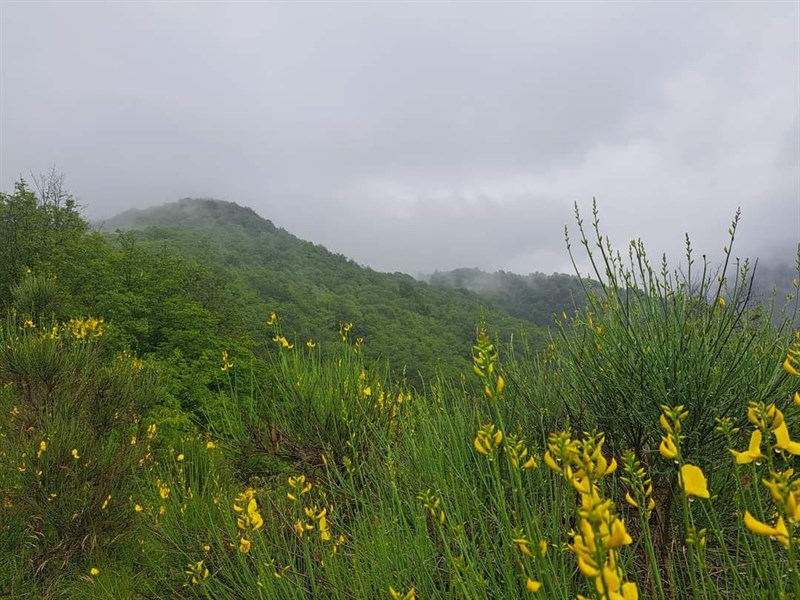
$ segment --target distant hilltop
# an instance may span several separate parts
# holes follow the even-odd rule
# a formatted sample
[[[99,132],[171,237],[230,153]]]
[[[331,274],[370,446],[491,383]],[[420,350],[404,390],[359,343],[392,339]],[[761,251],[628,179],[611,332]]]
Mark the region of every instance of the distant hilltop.
[[[142,209],[131,209],[101,222],[94,223],[95,228],[104,232],[112,232],[118,230],[137,230],[149,227],[174,227],[184,229],[214,229],[218,227],[238,228],[247,233],[275,232],[277,229],[271,221],[260,216],[252,209],[232,202],[209,198],[184,198],[174,202],[166,203],[160,206]]]

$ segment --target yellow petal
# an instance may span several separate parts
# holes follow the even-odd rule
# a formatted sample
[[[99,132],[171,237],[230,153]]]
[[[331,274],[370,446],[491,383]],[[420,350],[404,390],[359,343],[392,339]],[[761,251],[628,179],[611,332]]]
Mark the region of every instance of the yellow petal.
[[[636,508],[638,508],[638,504],[631,495],[630,492],[626,492],[625,499],[630,505]]]
[[[494,443],[495,447],[499,446],[503,438],[503,434],[501,430],[498,429],[494,436],[493,435]]]
[[[776,440],[775,446],[780,449],[787,449],[791,443],[791,441],[787,425],[784,420],[783,422],[773,430]]]
[[[687,496],[696,496],[702,498],[710,498],[710,494],[708,490],[706,477],[700,468],[694,465],[686,464],[681,467],[679,478]]]
[[[622,596],[624,600],[638,600],[638,588],[636,584],[632,582],[627,582],[622,585]]]
[[[659,452],[664,458],[669,459],[674,459],[677,455],[677,449],[675,445],[671,433],[667,437],[662,437],[662,441],[659,447]]]
[[[775,527],[770,526],[756,519],[747,511],[745,511],[744,520],[745,526],[752,532],[759,535],[775,538],[784,546],[788,546],[788,531],[782,517],[779,518]]]
[[[526,583],[526,591],[533,593],[538,592],[541,587],[542,587],[542,583],[534,580],[528,577]]]
[[[584,576],[591,579],[596,578],[600,576],[600,571],[595,567],[589,563],[583,555],[579,555],[577,561],[579,569]]]
[[[560,473],[562,472],[562,469],[555,460],[554,460],[549,451],[546,451],[543,456],[544,462],[553,470]]]
[[[797,370],[790,361],[790,357],[787,357],[783,364],[783,368],[790,374],[797,377],[800,377],[800,371]]]
[[[734,456],[736,464],[748,464],[754,460],[754,457],[747,451],[743,452],[739,452],[729,448],[729,452]]]
[[[661,426],[666,432],[671,433],[673,432],[672,428],[667,419],[665,415],[662,413],[659,418],[659,421]]]
[[[762,433],[758,428],[752,432],[749,444],[748,451],[753,457],[754,459],[763,456],[761,452]],[[788,430],[787,435],[788,437]]]
[[[612,522],[611,530],[611,534],[606,543],[607,543],[608,548],[617,548],[622,546],[631,544],[633,540],[627,532],[623,521],[618,519]]]

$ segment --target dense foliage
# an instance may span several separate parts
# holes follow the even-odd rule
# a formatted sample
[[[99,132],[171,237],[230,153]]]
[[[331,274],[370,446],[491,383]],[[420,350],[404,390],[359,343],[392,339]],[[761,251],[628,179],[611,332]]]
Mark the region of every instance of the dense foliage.
[[[532,343],[541,344],[542,332],[532,322],[513,318],[493,307],[492,302],[464,290],[447,290],[425,284],[401,273],[388,274],[361,267],[345,257],[328,252],[324,247],[300,240],[249,210],[230,202],[186,199],[154,209],[125,213],[103,224],[103,229],[127,229],[141,247],[154,251],[165,249],[192,261],[197,261],[240,282],[261,300],[262,305],[285,316],[284,330],[289,337],[302,343],[311,338],[324,344],[337,340],[339,322],[353,322],[353,338],[362,337],[366,342],[364,353],[371,360],[389,360],[397,368],[403,367],[408,378],[416,382],[431,377],[437,368],[453,376],[467,366],[462,353],[453,349],[467,349],[474,334],[474,323],[483,311],[499,335],[507,338],[513,333],[524,333]],[[551,312],[563,309],[560,297],[550,304]]]

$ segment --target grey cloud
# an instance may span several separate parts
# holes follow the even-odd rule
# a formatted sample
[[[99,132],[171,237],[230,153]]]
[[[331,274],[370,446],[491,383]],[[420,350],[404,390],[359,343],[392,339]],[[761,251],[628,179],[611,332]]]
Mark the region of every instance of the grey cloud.
[[[0,188],[8,190],[18,175],[58,166],[93,218],[189,196],[213,196],[249,205],[288,230],[379,269],[415,272],[469,266],[525,272],[563,270],[569,266],[562,239],[563,224],[570,223],[574,200],[585,206],[597,195],[609,234],[621,244],[640,236],[655,250],[679,255],[685,230],[706,250],[718,253],[735,206],[743,206],[742,251],[780,251],[800,239],[800,7],[791,3],[685,4],[657,3],[12,3],[0,3]]]

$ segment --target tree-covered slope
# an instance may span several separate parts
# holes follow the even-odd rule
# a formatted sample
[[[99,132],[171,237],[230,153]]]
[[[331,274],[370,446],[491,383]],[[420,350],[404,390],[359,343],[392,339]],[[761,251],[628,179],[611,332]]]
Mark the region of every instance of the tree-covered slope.
[[[259,298],[268,311],[275,311],[284,318],[284,332],[300,344],[310,339],[329,343],[338,339],[339,323],[354,322],[352,337],[364,337],[366,357],[387,360],[396,369],[405,368],[410,377],[430,376],[435,365],[451,373],[464,368],[477,323],[483,314],[493,330],[506,339],[522,331],[537,341],[541,334],[539,329],[494,307],[493,302],[467,290],[432,286],[401,273],[388,274],[374,271],[312,243],[301,240],[256,214],[253,210],[232,203],[207,199],[186,199],[151,209],[130,211],[101,224],[102,230],[127,229],[131,239],[148,252],[166,252],[203,264],[220,274],[240,281]]]

